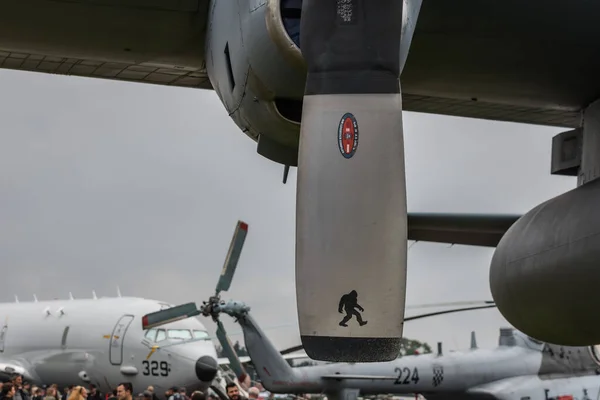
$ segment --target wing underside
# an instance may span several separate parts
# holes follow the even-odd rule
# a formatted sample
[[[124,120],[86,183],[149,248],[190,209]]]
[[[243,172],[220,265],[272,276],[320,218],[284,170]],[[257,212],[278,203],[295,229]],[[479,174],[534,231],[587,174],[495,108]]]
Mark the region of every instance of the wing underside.
[[[503,214],[454,214],[432,213],[408,213],[408,240],[480,246],[495,247],[505,233],[521,215]]]
[[[126,81],[208,89],[212,88],[207,76],[204,61],[203,47],[208,11],[208,0],[55,0],[2,0],[0,4],[0,68]]]
[[[568,127],[580,126],[582,109],[600,95],[600,52],[596,51],[596,38],[600,37],[600,27],[595,18],[600,11],[600,4],[584,0],[572,0],[567,4],[554,0],[532,0],[526,3],[516,0],[425,0],[422,5],[409,55],[402,75],[403,109],[410,111]],[[227,24],[227,21],[209,21],[209,0],[56,0],[5,0],[0,3],[0,64],[2,68],[196,88],[211,89],[204,61],[204,40],[209,24]]]

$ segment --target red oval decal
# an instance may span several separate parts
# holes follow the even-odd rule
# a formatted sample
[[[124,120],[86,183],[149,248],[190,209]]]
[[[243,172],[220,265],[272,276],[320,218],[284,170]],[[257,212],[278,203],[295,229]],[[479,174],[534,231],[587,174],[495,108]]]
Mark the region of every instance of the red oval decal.
[[[338,146],[341,153],[345,158],[351,158],[355,154],[358,144],[358,135],[359,133],[357,121],[353,114],[349,113],[345,113],[340,121],[338,128]]]

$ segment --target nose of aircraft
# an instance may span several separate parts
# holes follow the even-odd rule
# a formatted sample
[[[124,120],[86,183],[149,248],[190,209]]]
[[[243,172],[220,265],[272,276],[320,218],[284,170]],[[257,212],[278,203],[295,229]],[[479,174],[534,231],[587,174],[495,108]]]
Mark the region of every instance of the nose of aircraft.
[[[212,357],[207,355],[201,357],[196,361],[195,366],[195,372],[198,379],[204,382],[211,382],[217,374],[218,364],[216,360]]]

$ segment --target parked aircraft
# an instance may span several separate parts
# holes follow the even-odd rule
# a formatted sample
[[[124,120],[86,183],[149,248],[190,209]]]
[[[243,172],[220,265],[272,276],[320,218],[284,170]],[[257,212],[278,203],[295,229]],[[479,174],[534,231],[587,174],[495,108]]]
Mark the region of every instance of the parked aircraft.
[[[241,131],[257,143],[257,153],[286,166],[298,166],[296,276],[298,312],[302,341],[308,353],[315,359],[338,361],[381,361],[396,358],[403,327],[407,239],[477,245],[498,246],[491,264],[490,280],[493,296],[503,314],[515,327],[541,340],[572,345],[600,344],[600,320],[590,319],[586,310],[600,307],[600,297],[584,298],[573,293],[593,293],[600,274],[598,264],[600,214],[595,209],[600,193],[599,113],[600,55],[597,51],[600,5],[586,0],[564,2],[501,0],[378,0],[253,0],[243,1],[217,0],[101,0],[93,1],[7,0],[0,2],[0,67],[214,90]],[[523,216],[407,215],[404,158],[402,110],[566,127],[567,131],[553,138],[551,173],[578,177],[579,187],[538,206]],[[358,326],[339,326],[336,306],[342,295],[351,294],[366,311],[369,323]]]
[[[458,399],[547,400],[551,399],[570,400],[576,399],[589,400],[600,398],[600,346],[580,347],[559,346],[540,342],[512,328],[500,328],[499,345],[496,349],[478,349],[473,334],[470,351],[443,353],[439,345],[437,353],[405,356],[391,362],[371,363],[334,363],[323,365],[291,368],[250,315],[250,308],[243,303],[232,301],[212,308],[214,312],[229,314],[240,324],[244,332],[245,345],[252,363],[265,388],[273,393],[325,393],[329,399],[355,400],[359,395],[382,394],[420,394],[429,399]]]
[[[136,391],[140,391],[152,384],[159,395],[172,386],[184,386],[189,389],[206,389],[216,376],[218,367],[216,349],[203,324],[196,319],[168,323],[159,329],[143,331],[139,321],[143,315],[154,310],[167,309],[172,305],[163,302],[133,297],[97,298],[90,299],[75,299],[8,303],[0,303],[0,378],[6,379],[16,373],[23,375],[29,381],[46,384],[57,383],[61,388],[71,384],[95,384],[104,392],[112,391],[121,381],[130,381]]]
[[[302,345],[278,352],[250,314],[250,307],[239,301],[221,301],[220,292],[229,289],[235,270],[235,264],[227,263],[218,282],[216,293],[197,310],[194,302],[149,314],[141,319],[156,328],[166,321],[182,319],[201,313],[212,318],[217,323],[217,336],[229,361],[220,360],[221,365],[229,364],[239,377],[245,371],[243,363],[251,361],[265,388],[274,393],[324,393],[332,400],[355,400],[359,395],[382,394],[420,394],[429,400],[466,398],[478,400],[500,399],[505,400],[547,400],[551,399],[570,400],[576,399],[597,400],[600,395],[600,346],[580,347],[567,347],[540,342],[512,328],[500,329],[499,346],[495,349],[478,349],[474,333],[471,338],[471,349],[467,352],[454,352],[444,355],[439,343],[437,354],[409,355],[389,362],[371,363],[340,363],[292,368],[284,359],[293,351],[302,350]],[[232,317],[241,325],[249,357],[240,358],[235,353],[220,318],[223,313]],[[447,313],[496,307],[488,301],[478,305],[470,302],[418,306],[458,306],[462,308],[434,312],[406,318],[405,321]],[[238,255],[244,240],[235,234],[229,252]],[[298,353],[299,358],[306,356]]]

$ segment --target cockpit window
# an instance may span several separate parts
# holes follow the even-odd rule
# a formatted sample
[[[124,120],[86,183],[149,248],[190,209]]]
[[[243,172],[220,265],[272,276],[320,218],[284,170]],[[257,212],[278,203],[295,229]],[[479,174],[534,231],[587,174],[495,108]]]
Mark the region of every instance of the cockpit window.
[[[159,329],[156,338],[156,342],[160,342],[160,341],[168,339],[166,333],[164,329]]]
[[[145,338],[151,341],[155,342],[159,342],[168,339],[180,340],[203,339],[210,340],[208,332],[199,330],[194,330],[192,337],[192,332],[188,329],[167,329],[169,330],[162,329],[152,328],[147,330],[145,334]]]
[[[166,332],[168,332],[168,338],[171,339],[175,339],[188,340],[192,339],[192,335],[190,331],[191,330],[183,329],[170,329]]]
[[[194,339],[201,339],[210,340],[210,336],[209,336],[208,332],[199,330],[194,330],[193,333],[194,335]]]
[[[145,338],[149,340],[154,342],[156,340],[156,336],[157,330],[153,328],[149,330],[148,330],[145,335]]]

